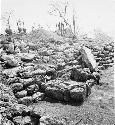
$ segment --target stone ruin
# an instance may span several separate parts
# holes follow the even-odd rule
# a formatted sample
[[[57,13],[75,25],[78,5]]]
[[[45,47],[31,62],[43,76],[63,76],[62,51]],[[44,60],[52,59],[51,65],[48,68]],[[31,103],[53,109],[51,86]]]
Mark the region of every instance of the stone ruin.
[[[98,63],[98,67],[95,71],[91,71],[89,66],[85,63],[80,53],[80,50],[75,51],[75,60],[73,60],[63,64],[54,65],[46,64],[44,65],[40,64],[36,64],[35,61],[39,58],[37,54],[30,53],[24,52],[26,53],[22,53],[21,51],[16,52],[15,49],[16,48],[15,44],[12,39],[9,37],[3,41],[1,41],[0,52],[0,66],[2,70],[1,71],[1,80],[2,82],[0,87],[4,89],[3,92],[5,91],[5,86],[7,91],[11,90],[9,91],[13,94],[4,95],[3,93],[4,96],[0,98],[1,103],[0,104],[1,108],[3,108],[2,113],[6,113],[7,119],[7,123],[6,124],[10,125],[14,124],[18,125],[17,121],[22,123],[22,124],[26,125],[26,121],[29,123],[34,121],[38,123],[38,119],[40,119],[40,116],[33,113],[31,109],[28,109],[28,105],[44,100],[47,98],[52,98],[52,99],[68,103],[74,102],[77,103],[85,101],[86,98],[90,95],[91,91],[91,87],[95,84],[99,84],[100,75],[100,71],[112,66],[113,66],[114,62],[113,60],[114,56],[114,47],[113,43],[108,44],[103,47],[102,49],[89,46],[90,50],[91,49],[97,63]],[[7,112],[7,114],[5,107],[9,107],[7,108],[11,111]],[[15,107],[12,112],[12,109],[14,105]],[[4,117],[3,115],[0,117]],[[33,125],[37,124],[33,123]],[[21,117],[24,116],[23,118]]]

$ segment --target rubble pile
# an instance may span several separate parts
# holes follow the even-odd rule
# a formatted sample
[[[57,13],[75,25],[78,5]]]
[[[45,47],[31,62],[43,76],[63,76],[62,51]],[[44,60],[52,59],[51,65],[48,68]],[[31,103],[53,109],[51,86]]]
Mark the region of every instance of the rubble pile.
[[[28,109],[29,105],[43,100],[47,98],[47,97],[56,100],[64,102],[73,102],[77,103],[82,102],[90,95],[91,91],[91,87],[95,84],[99,84],[100,74],[100,70],[103,70],[113,65],[114,51],[114,46],[112,43],[104,46],[103,48],[89,47],[92,51],[93,55],[90,56],[84,59],[83,54],[78,48],[73,45],[70,45],[67,43],[55,45],[51,44],[51,43],[43,45],[42,49],[40,46],[36,52],[35,49],[35,45],[31,46],[24,43],[18,39],[16,40],[9,36],[8,36],[0,41],[0,68],[2,69],[0,74],[0,78],[2,82],[0,86],[4,93],[1,93],[0,102],[1,100],[0,107],[4,110],[0,110],[2,119],[7,118],[1,122],[7,121],[6,125],[7,124],[11,125],[20,124],[24,125],[33,123],[33,125],[38,123],[41,116],[36,114],[32,113],[32,109]],[[92,63],[96,61],[98,64],[95,70]],[[95,59],[89,60],[94,55]],[[6,91],[5,87],[9,89]],[[5,111],[7,106],[7,112]],[[43,122],[41,117],[41,123]]]
[[[88,67],[83,67],[79,61],[78,59],[80,55],[80,54],[79,50],[74,50],[74,47],[70,47],[68,44],[61,50],[59,52],[58,48],[57,51],[52,49],[53,50],[49,53],[46,49],[38,52],[38,53],[16,52],[14,49],[14,53],[9,53],[9,51],[6,51],[11,47],[6,48],[4,47],[4,43],[8,43],[8,39],[12,43],[13,39],[12,41],[9,36],[9,38],[4,40],[4,42],[2,42],[3,49],[5,49],[1,52],[1,56],[0,58],[2,65],[4,69],[2,72],[3,80],[5,84],[10,85],[18,102],[26,105],[43,100],[46,96],[59,100],[68,102],[73,100],[77,102],[80,96],[83,100],[90,94],[91,90],[91,86],[98,81],[100,76],[98,72],[96,72],[96,71],[92,73]],[[55,60],[58,62],[53,64],[48,63],[48,61],[44,62],[44,58],[48,59],[49,56],[49,58],[56,57],[51,60]],[[95,55],[96,51],[98,53],[100,52],[94,49],[93,54]],[[76,53],[76,57],[72,56]],[[38,60],[42,60],[41,64]],[[106,48],[106,53],[108,50],[106,46]],[[113,52],[112,48],[109,50]],[[74,93],[74,96],[71,94]],[[51,50],[51,46],[50,49]]]

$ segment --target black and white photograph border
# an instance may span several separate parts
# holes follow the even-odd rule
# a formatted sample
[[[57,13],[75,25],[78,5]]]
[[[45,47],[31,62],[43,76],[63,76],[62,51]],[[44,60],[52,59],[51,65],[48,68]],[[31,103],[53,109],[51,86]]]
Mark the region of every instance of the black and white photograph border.
[[[41,0],[1,0],[0,3],[0,56],[0,125],[115,125],[115,96],[114,67],[114,61],[115,27],[115,0]]]

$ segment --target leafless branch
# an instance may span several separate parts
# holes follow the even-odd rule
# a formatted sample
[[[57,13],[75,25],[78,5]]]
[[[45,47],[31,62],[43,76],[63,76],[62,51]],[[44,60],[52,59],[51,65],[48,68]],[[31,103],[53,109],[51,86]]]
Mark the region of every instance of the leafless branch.
[[[68,22],[66,18],[65,19],[65,12],[64,14],[64,16],[62,13],[64,12],[59,11],[61,10],[53,4],[50,5],[54,8],[53,12],[59,12],[58,13],[60,18],[61,17],[62,18],[66,25],[68,25],[70,28],[71,30],[71,26]],[[66,4],[65,9],[65,11],[66,13],[67,6]],[[56,11],[54,11],[54,10],[55,10]]]

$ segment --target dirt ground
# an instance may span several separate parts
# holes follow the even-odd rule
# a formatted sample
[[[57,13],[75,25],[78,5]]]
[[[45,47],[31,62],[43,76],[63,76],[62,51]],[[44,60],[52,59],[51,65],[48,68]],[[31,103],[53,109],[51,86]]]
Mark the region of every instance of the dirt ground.
[[[41,115],[42,116],[47,115],[53,117],[54,117],[57,119],[65,119],[67,125],[114,125],[115,123],[114,97],[114,78],[113,80],[114,68],[112,67],[105,70],[102,73],[101,79],[100,81],[101,85],[97,85],[93,86],[91,95],[90,95],[84,103],[78,106],[79,105],[73,104],[65,104],[61,102],[57,102],[53,100],[48,99],[45,101],[40,101],[39,103],[29,106],[34,108],[34,112]]]

